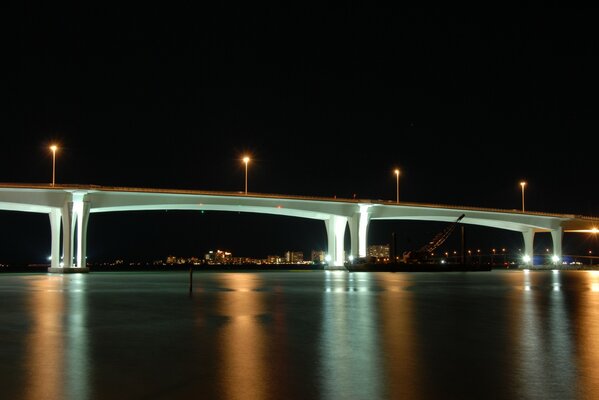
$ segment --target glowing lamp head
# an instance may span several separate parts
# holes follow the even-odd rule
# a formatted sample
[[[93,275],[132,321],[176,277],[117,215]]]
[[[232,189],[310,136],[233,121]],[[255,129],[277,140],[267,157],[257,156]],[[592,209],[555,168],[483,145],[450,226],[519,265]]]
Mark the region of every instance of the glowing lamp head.
[[[525,263],[529,263],[531,261],[531,257],[528,255],[524,255],[523,258],[522,258]]]
[[[394,172],[395,175],[398,176],[400,175],[400,171],[399,169],[395,169]]]
[[[523,189],[525,187],[527,183],[525,181],[521,181],[520,184]]]
[[[247,156],[244,156],[243,158],[243,162],[246,164],[248,164],[250,160],[251,159]]]
[[[57,148],[58,149],[57,145],[52,145],[49,147],[52,152],[56,152]]]
[[[599,229],[596,227],[592,227],[590,231],[595,234],[599,233]]]
[[[555,263],[559,262],[560,259],[559,256],[555,255],[552,256],[552,261]]]
[[[353,262],[354,258],[353,254],[352,256],[351,254],[348,258],[350,262]]]
[[[332,259],[332,258],[328,253],[325,257],[325,260],[327,263],[331,261]]]

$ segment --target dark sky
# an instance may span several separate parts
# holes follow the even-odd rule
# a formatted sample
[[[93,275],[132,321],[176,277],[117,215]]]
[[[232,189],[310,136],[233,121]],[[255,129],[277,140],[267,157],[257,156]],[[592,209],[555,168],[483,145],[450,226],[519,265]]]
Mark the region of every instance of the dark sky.
[[[159,3],[127,8],[102,2],[84,6],[22,5],[12,13],[3,51],[7,104],[1,112],[0,182],[50,182],[51,174],[50,142],[58,142],[57,182],[122,186],[243,191],[243,154],[250,153],[249,188],[253,192],[383,199],[395,198],[394,167],[401,167],[401,198],[407,201],[508,208],[520,208],[520,180],[527,180],[526,203],[529,210],[599,215],[597,180],[597,149],[598,115],[599,28],[594,12],[537,6],[504,13],[499,10],[426,9],[390,8],[369,1],[362,5],[331,6],[322,1],[313,6],[220,2]],[[92,216],[90,231],[90,257],[190,255],[218,246],[249,255],[263,256],[297,247],[323,247],[323,223],[268,216],[172,213],[167,217],[156,213]],[[24,252],[20,241],[41,243],[28,250],[34,259],[47,244],[47,217],[14,215],[0,212],[0,222],[12,230],[2,251],[9,260]],[[404,247],[419,246],[445,225],[430,225],[418,236],[419,227],[373,225],[372,241],[384,242],[390,231],[403,230]],[[504,233],[491,232],[492,242],[479,244],[493,247]],[[39,226],[34,236],[20,225]],[[504,240],[514,247],[514,235]],[[248,239],[260,237],[260,247]]]

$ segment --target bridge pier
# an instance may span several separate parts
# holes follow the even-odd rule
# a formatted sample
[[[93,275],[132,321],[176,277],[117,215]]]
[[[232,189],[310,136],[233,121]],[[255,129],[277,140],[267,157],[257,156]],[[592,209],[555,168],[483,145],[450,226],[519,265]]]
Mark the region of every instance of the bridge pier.
[[[533,257],[534,251],[534,242],[535,230],[531,228],[524,231],[522,233],[524,241],[523,258],[523,263],[529,265],[534,265]]]
[[[52,210],[50,213],[50,220],[52,236],[52,259],[50,268],[48,268],[48,272],[53,273],[85,273],[90,271],[86,266],[86,234],[90,208],[89,202],[83,201],[84,195],[79,194],[75,194],[73,201],[66,201],[61,209]],[[58,254],[60,233],[60,224],[62,220],[62,238],[63,260],[60,264]],[[77,248],[76,254],[74,253],[74,246],[76,242]],[[75,264],[73,262],[76,255]],[[77,240],[75,243],[75,236]]]
[[[561,263],[563,254],[562,251],[563,229],[564,228],[560,227],[559,228],[551,230],[551,234],[553,245],[553,257],[557,259],[552,262],[557,263]]]
[[[50,268],[60,268],[60,241],[61,219],[61,211],[58,209],[53,209],[49,214],[50,223],[51,231],[51,259]]]
[[[336,215],[331,215],[325,222],[327,233],[328,251],[328,258],[330,259],[328,267],[338,267],[344,265],[344,241],[345,229],[349,218]]]
[[[351,241],[351,254],[354,258],[362,257],[366,257],[367,253],[367,236],[370,219],[370,214],[368,210],[371,206],[369,205],[360,205],[360,211],[356,213],[351,217],[349,218],[349,222]]]

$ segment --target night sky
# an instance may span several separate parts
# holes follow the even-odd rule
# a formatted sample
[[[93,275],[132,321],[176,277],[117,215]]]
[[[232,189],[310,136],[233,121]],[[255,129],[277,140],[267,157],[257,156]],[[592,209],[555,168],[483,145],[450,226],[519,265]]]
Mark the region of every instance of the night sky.
[[[321,2],[313,6],[220,2],[188,2],[179,6],[149,3],[126,9],[102,2],[83,6],[20,6],[8,17],[11,22],[3,51],[6,106],[2,108],[0,182],[46,183],[51,181],[51,143],[58,143],[56,183],[235,191],[244,190],[243,154],[250,154],[249,191],[254,192],[392,200],[395,196],[394,168],[401,168],[401,199],[405,201],[520,209],[520,180],[527,180],[526,205],[529,210],[599,216],[597,165],[598,99],[599,29],[594,12],[547,7],[522,8],[517,11],[390,8],[374,4],[334,6]],[[323,222],[261,215],[169,211],[90,216],[89,259],[132,258],[165,258],[168,254],[201,256],[208,249],[225,248],[237,255],[264,256],[291,250],[308,251],[326,246]],[[49,253],[49,226],[46,216],[1,212],[0,260],[39,261]],[[375,222],[371,225],[370,242],[389,243],[391,232],[399,232],[400,248],[419,247],[446,225]],[[472,246],[522,246],[519,234],[472,227]],[[597,247],[597,243],[578,237],[572,251]]]

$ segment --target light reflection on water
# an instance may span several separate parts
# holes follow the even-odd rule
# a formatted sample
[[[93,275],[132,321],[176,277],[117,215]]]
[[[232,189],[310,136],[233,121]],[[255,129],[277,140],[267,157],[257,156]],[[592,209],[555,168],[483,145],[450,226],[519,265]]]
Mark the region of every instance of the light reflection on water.
[[[27,344],[24,362],[27,373],[27,381],[24,387],[24,398],[34,400],[46,398],[53,399],[64,398],[63,388],[65,361],[64,363],[63,318],[65,296],[62,292],[63,276],[49,276],[26,280],[31,287],[29,295],[28,311],[32,322],[31,327],[27,333]]]
[[[476,273],[359,273],[333,272],[195,273],[193,294],[189,297],[187,273],[92,273],[84,276],[0,274],[0,380],[3,396],[12,399],[177,398],[244,399],[363,399],[512,398],[532,399],[599,398],[599,291],[599,272],[560,271],[497,271]]]
[[[585,290],[580,297],[580,302],[574,305],[580,314],[579,320],[573,324],[573,335],[579,342],[575,353],[576,361],[579,367],[577,376],[578,381],[576,386],[578,390],[579,398],[588,399],[599,398],[599,348],[598,344],[599,332],[599,294],[596,288],[599,287],[599,271],[590,271],[584,273],[586,279]]]
[[[575,382],[576,372],[570,322],[564,301],[565,294],[562,290],[562,273],[555,271],[542,273],[532,271],[521,274],[524,289],[511,306],[516,316],[511,324],[516,327],[514,339],[507,351],[512,351],[519,391],[523,398],[575,398],[576,387]]]
[[[88,380],[90,376],[86,321],[86,278],[79,275],[66,276],[54,275],[41,275],[27,279],[26,282],[29,286],[29,303],[27,309],[32,325],[28,332],[26,340],[27,345],[24,360],[24,367],[28,372],[23,397],[30,400],[47,399],[75,398],[86,400],[89,396]]]
[[[384,376],[382,369],[378,330],[379,322],[373,293],[368,293],[371,275],[365,274],[352,274],[336,271],[326,271],[325,276],[325,295],[323,299],[322,327],[320,341],[320,385],[323,389],[322,399],[335,399],[368,398],[379,399],[384,398],[382,380]],[[363,276],[358,280],[356,276]]]
[[[228,322],[223,326],[217,338],[217,346],[221,351],[219,364],[220,392],[228,399],[261,399],[266,398],[268,388],[264,383],[269,379],[265,372],[269,361],[266,357],[266,335],[265,328],[260,322],[260,316],[267,312],[264,299],[265,294],[254,291],[261,286],[259,275],[255,274],[232,273],[223,277],[224,284],[234,290],[220,293],[221,300],[217,302],[219,308],[218,313],[226,317]]]

